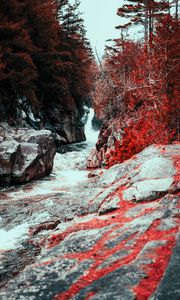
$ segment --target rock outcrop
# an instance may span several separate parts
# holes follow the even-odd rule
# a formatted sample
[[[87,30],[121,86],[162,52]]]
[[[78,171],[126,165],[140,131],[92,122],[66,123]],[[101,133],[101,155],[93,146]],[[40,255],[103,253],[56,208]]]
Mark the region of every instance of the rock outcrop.
[[[69,113],[64,110],[60,105],[58,107],[57,105],[52,108],[49,108],[47,112],[46,113],[46,117],[48,121],[45,124],[45,128],[50,129],[54,134],[55,141],[58,147],[62,144],[66,144],[78,142],[85,141],[84,126],[84,125],[81,121],[81,117],[79,112],[76,108],[73,112]]]
[[[18,184],[27,182],[33,179],[36,179],[49,174],[52,170],[54,157],[56,152],[56,150],[53,138],[51,132],[47,130],[42,130],[38,131],[30,129],[22,128],[17,129],[13,129],[6,124],[7,123],[2,123],[0,133],[0,185],[4,186],[8,184]]]
[[[117,141],[121,142],[124,133],[121,129],[115,128],[115,123],[107,125],[103,124],[101,128],[98,140],[95,147],[91,152],[87,159],[87,168],[98,168],[106,165],[106,155],[111,152],[110,151],[115,149],[115,142]]]
[[[68,110],[60,104],[54,104],[49,103],[48,107],[42,107],[40,111],[34,112],[31,106],[26,98],[19,99],[17,109],[16,107],[16,112],[12,117],[8,117],[7,108],[0,103],[0,119],[9,124],[15,127],[21,127],[30,129],[41,130],[46,129],[51,131],[57,147],[57,151],[61,152],[61,145],[63,145],[85,141],[84,125],[82,121],[83,114],[85,113],[85,109],[82,108],[84,107],[78,108],[75,102],[70,110]]]
[[[30,196],[15,200],[12,195],[8,195],[4,192],[0,193],[2,215],[8,219],[7,228],[16,225],[26,217],[26,223],[33,224],[20,246],[15,253],[11,251],[1,252],[2,260],[2,267],[7,265],[7,270],[2,275],[4,287],[1,291],[1,300],[15,300],[52,299],[60,300],[71,299],[101,299],[144,300],[148,299],[155,300],[176,300],[180,299],[179,280],[179,226],[180,192],[179,188],[180,170],[180,143],[166,146],[151,146],[129,160],[93,175],[92,177],[75,188],[72,195],[71,190],[49,195],[42,195],[31,200]],[[20,210],[19,219],[12,215],[12,211],[16,214]],[[7,206],[12,197],[13,201],[11,209]],[[12,262],[13,255],[16,255],[16,264]]]

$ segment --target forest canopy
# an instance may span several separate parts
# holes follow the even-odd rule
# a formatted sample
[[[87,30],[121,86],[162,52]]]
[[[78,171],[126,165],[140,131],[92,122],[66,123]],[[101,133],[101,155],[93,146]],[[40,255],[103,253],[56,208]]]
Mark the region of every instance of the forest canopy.
[[[106,158],[108,165],[121,162],[135,154],[141,151],[147,146],[154,143],[167,144],[179,139],[180,77],[180,38],[179,1],[162,1],[148,0],[132,1],[128,0],[126,4],[117,9],[117,13],[120,17],[127,18],[127,22],[123,25],[117,26],[119,33],[119,38],[112,40],[114,44],[106,47],[106,52],[103,60],[100,64],[96,77],[93,93],[94,104],[98,117],[111,126],[111,132],[118,131],[122,133],[120,139],[115,141],[115,149],[110,152]],[[133,27],[134,32],[138,30],[140,24],[143,28],[142,39],[132,40],[128,30]]]
[[[54,103],[61,105],[65,110],[69,112],[73,111],[76,105],[81,106],[82,100],[89,93],[90,85],[89,79],[87,71],[91,62],[92,56],[90,45],[86,37],[86,33],[81,15],[78,11],[79,1],[77,0],[73,4],[68,0],[1,0],[0,7],[0,104],[5,107],[7,115],[13,117],[16,113],[16,109],[23,100],[28,101],[36,115],[44,106],[46,108]]]

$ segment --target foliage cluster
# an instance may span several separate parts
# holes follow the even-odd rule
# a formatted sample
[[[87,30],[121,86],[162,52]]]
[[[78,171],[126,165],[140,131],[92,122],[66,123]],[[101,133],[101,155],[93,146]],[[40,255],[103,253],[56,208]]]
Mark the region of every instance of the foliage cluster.
[[[79,2],[78,0],[73,4],[68,0],[1,0],[0,7],[0,104],[5,105],[8,115],[12,117],[15,113],[20,101],[21,102],[25,99],[29,102],[36,114],[44,107],[48,107],[54,103],[61,105],[66,111],[71,113],[76,106],[81,106],[83,98],[89,93],[90,84],[87,71],[91,61],[91,51],[89,43],[86,38],[86,34],[81,16],[78,12]]]
[[[156,21],[153,25],[153,29],[147,39],[146,32],[144,39],[140,41],[132,41],[127,35],[127,27],[120,26],[121,34],[119,39],[114,40],[114,45],[107,48],[106,54],[100,67],[93,93],[94,104],[97,115],[106,122],[113,123],[113,120],[119,120],[119,129],[124,131],[122,141],[116,141],[114,150],[107,154],[106,160],[108,165],[121,162],[142,150],[147,146],[154,143],[160,143],[165,144],[179,138],[179,121],[180,69],[180,22],[177,15],[171,15],[166,7],[165,13],[157,15],[157,9],[155,12]],[[136,1],[136,5],[140,2],[141,6],[144,1]]]

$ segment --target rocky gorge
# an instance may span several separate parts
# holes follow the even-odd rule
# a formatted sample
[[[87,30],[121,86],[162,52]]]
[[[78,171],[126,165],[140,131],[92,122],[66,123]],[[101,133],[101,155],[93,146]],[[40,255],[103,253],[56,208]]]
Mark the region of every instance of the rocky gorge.
[[[41,116],[35,116],[31,107],[25,99],[19,102],[20,106],[16,109],[16,116],[14,120],[9,123],[6,113],[3,117],[3,111],[5,114],[5,109],[3,106],[0,116],[4,120],[0,124],[0,185],[19,184],[40,178],[51,173],[53,166],[54,157],[56,152],[64,153],[67,144],[75,143],[85,141],[84,124],[86,123],[89,110],[88,106],[84,106],[81,113],[75,107],[74,112],[69,113],[63,109],[61,105],[48,108],[48,111],[41,113]]]
[[[32,181],[23,185],[3,187],[0,192],[0,228],[1,283],[0,298],[4,300],[9,299],[16,300],[51,299],[112,299],[125,300],[136,299],[140,300],[151,299],[179,299],[180,295],[179,282],[179,253],[180,249],[179,230],[180,195],[179,190],[180,167],[179,163],[180,153],[180,144],[177,142],[170,145],[152,145],[123,163],[115,165],[108,169],[101,168],[90,170],[86,168],[86,160],[98,136],[98,132],[94,132],[91,127],[91,121],[93,114],[92,109],[85,130],[87,141],[67,146],[69,151],[63,154],[56,153],[53,170],[50,160],[55,154],[51,133],[46,130],[36,135],[31,130],[25,138],[22,132],[17,131],[13,144],[17,143],[18,150],[26,143],[30,147],[34,144],[37,150],[35,162],[22,168],[26,175],[34,173],[37,165],[37,156],[42,163],[42,175],[47,170],[47,176]],[[6,178],[12,184],[16,174],[15,170],[19,168],[16,163],[10,170]],[[33,171],[29,173],[29,165]],[[1,145],[6,142],[2,139]],[[19,161],[23,161],[21,155]]]

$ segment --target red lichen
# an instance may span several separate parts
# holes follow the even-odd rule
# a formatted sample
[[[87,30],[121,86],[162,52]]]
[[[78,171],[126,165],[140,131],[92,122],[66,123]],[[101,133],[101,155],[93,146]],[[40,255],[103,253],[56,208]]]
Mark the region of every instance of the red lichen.
[[[97,280],[119,268],[120,268],[133,262],[147,243],[154,240],[164,241],[164,237],[169,242],[164,246],[158,247],[153,253],[153,259],[155,262],[146,266],[145,270],[148,275],[148,279],[143,279],[137,287],[132,288],[137,295],[137,299],[148,299],[146,298],[138,298],[143,297],[150,296],[158,284],[165,270],[171,253],[171,250],[176,240],[175,235],[177,231],[177,227],[170,230],[161,231],[157,229],[158,225],[160,224],[160,220],[155,220],[148,230],[140,235],[137,232],[128,238],[122,241],[114,247],[110,249],[106,247],[106,242],[114,237],[111,236],[115,229],[120,229],[125,223],[131,220],[124,217],[125,213],[128,211],[129,207],[136,206],[138,205],[126,202],[126,205],[122,206],[122,211],[118,209],[118,215],[114,216],[114,218],[106,220],[94,220],[83,224],[83,227],[87,229],[98,228],[112,224],[115,224],[115,227],[108,230],[103,235],[93,247],[88,251],[81,253],[72,253],[62,256],[65,258],[76,258],[80,262],[84,261],[90,258],[94,260],[87,272],[83,275],[65,292],[56,296],[55,299],[63,300],[70,299],[81,291],[80,290],[88,286]],[[114,254],[123,249],[127,249],[127,255],[117,260],[104,268],[99,268],[104,261]],[[128,241],[131,241],[133,238],[134,242],[131,246],[127,246]],[[157,273],[156,267],[158,267],[158,271]],[[82,224],[77,224],[81,226]]]
[[[133,289],[137,296],[136,299],[139,300],[145,300],[149,298],[153,293],[158,285],[165,271],[167,266],[174,246],[176,241],[174,237],[175,236],[169,236],[169,241],[163,246],[157,248],[159,249],[154,250],[153,257],[154,255],[155,259],[154,263],[150,264],[146,265],[148,266],[143,267],[143,270],[146,271],[147,277],[140,281],[140,283]]]

